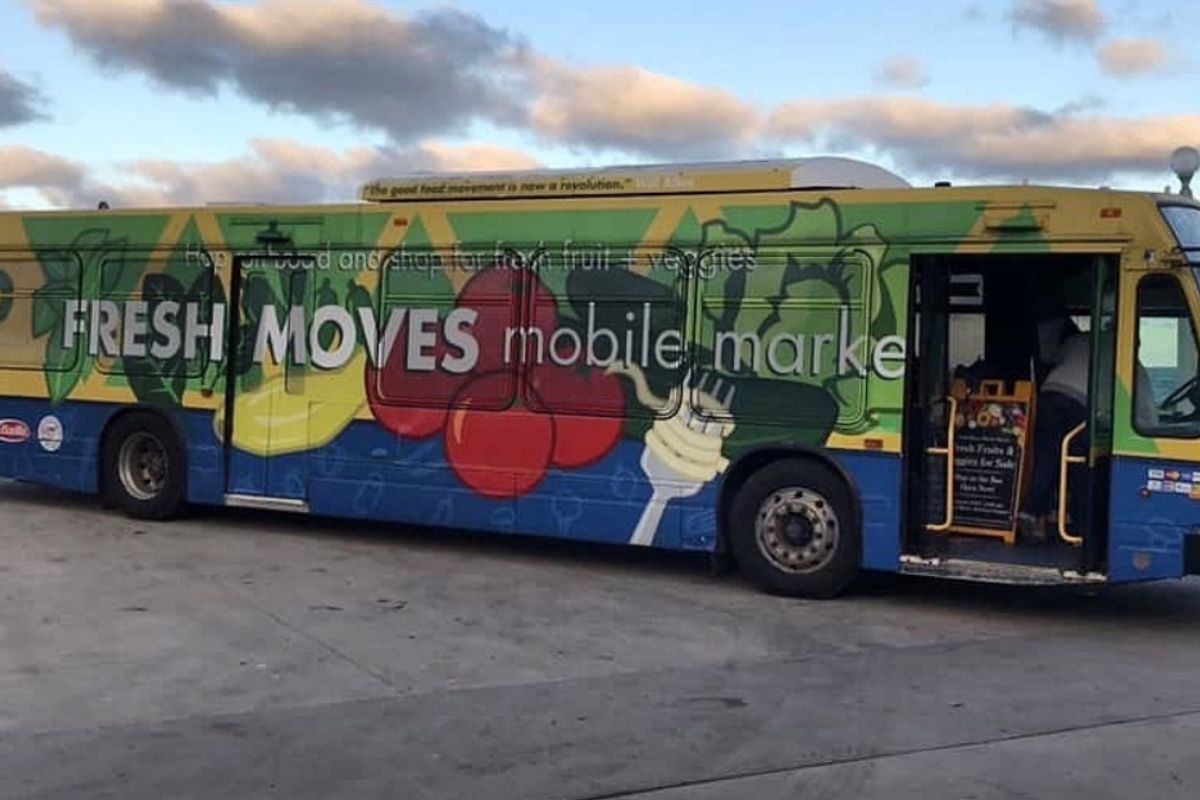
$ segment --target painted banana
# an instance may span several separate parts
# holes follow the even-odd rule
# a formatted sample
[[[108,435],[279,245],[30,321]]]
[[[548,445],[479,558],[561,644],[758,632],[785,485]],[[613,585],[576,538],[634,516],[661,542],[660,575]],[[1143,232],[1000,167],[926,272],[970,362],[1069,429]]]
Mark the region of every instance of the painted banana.
[[[302,392],[289,391],[284,374],[270,378],[252,391],[239,394],[234,401],[233,445],[239,449],[258,456],[276,456],[319,448],[329,443],[346,428],[366,403],[362,384],[367,355],[360,353],[339,371],[311,372],[296,380],[302,381]],[[214,415],[214,427],[220,440],[224,434],[224,407]]]

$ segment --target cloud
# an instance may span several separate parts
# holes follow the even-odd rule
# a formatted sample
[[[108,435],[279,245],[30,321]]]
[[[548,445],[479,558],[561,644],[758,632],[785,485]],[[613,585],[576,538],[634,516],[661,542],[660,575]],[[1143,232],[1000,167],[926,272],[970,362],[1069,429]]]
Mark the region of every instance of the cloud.
[[[41,118],[38,107],[42,101],[41,95],[34,87],[17,79],[0,68],[0,127],[17,125]]]
[[[448,8],[402,16],[371,0],[262,0],[243,4],[198,0],[30,0],[40,24],[63,29],[75,44],[106,68],[140,72],[171,88],[208,96],[226,87],[265,105],[383,130],[398,144],[464,130],[471,122],[482,121],[527,131],[569,146],[620,150],[660,157],[732,155],[750,138],[760,115],[733,94],[631,66],[576,67],[533,52],[523,41],[473,15]]]
[[[273,107],[342,120],[386,131],[399,141],[431,134],[462,130],[475,119],[503,122],[521,119],[520,90],[524,45],[512,35],[462,11],[444,8],[402,17],[368,0],[269,0],[239,5],[201,0],[31,0],[38,22],[63,29],[75,44],[108,69],[140,71],[168,87],[211,96],[223,87],[231,87],[246,97]]]
[[[86,181],[86,169],[77,162],[27,147],[14,145],[0,145],[0,191],[12,188],[26,188],[36,190],[53,206],[77,204]]]
[[[542,59],[532,74],[539,95],[529,114],[534,129],[547,138],[566,144],[631,151],[667,158],[719,156],[737,153],[751,141],[762,119],[759,112],[726,90],[701,86],[631,66],[577,68]]]
[[[903,54],[897,54],[886,59],[877,66],[874,74],[876,82],[881,85],[898,88],[911,89],[923,87],[929,83],[929,77],[923,64],[911,56]]]
[[[1051,113],[1009,104],[973,105],[946,104],[915,97],[867,97],[827,101],[798,101],[779,107],[769,122],[770,134],[780,140],[841,149],[872,151],[889,155],[906,167],[938,173],[952,173],[971,178],[1102,181],[1121,171],[1161,171],[1172,149],[1182,142],[1200,141],[1200,113],[1134,119],[1095,114]]]
[[[251,141],[251,152],[243,157],[217,162],[181,162],[159,159],[146,159],[123,165],[117,182],[94,181],[83,164],[25,147],[0,147],[0,190],[16,188],[35,189],[49,206],[60,207],[93,207],[102,199],[116,207],[141,207],[195,205],[217,202],[303,203],[355,201],[360,185],[377,178],[423,171],[462,171],[534,168],[539,162],[523,152],[488,144],[449,145],[429,140],[409,148],[367,147],[338,150],[308,145],[288,139],[266,138]]]
[[[1166,50],[1159,40],[1151,38],[1130,38],[1128,39],[1117,39],[1107,42],[1100,47],[1097,54],[1102,70],[1112,76],[1122,78],[1134,77],[1161,70],[1166,64]]]
[[[1029,27],[1058,42],[1076,41],[1089,42],[1095,41],[1102,33],[1106,24],[1105,16],[1095,0],[1014,0],[1011,16],[1016,27]]]
[[[210,202],[252,202],[275,203],[344,202],[356,200],[360,185],[381,177],[427,171],[452,172],[536,167],[536,159],[518,151],[482,144],[451,146],[429,140],[410,148],[362,147],[339,151],[300,143],[290,139],[269,138],[252,140],[250,156],[217,163],[184,163],[162,160],[142,160],[131,165],[128,172],[140,185],[128,185],[122,190],[125,198],[137,204],[182,205]]]
[[[1067,116],[1076,115],[1085,112],[1098,112],[1108,107],[1108,101],[1103,97],[1093,94],[1089,94],[1063,104],[1054,111],[1054,116]]]
[[[529,155],[484,145],[447,148],[437,138],[479,122],[514,129],[546,144],[674,161],[773,152],[803,144],[805,150],[877,156],[919,169],[965,177],[1106,180],[1116,171],[1160,170],[1162,161],[1178,143],[1200,141],[1200,122],[1194,114],[1136,119],[1110,115],[1090,99],[1049,111],[1007,103],[953,104],[906,95],[791,101],[767,111],[721,87],[704,85],[630,65],[581,65],[551,58],[477,16],[449,8],[404,15],[375,0],[28,0],[42,24],[62,29],[77,47],[108,68],[138,72],[174,89],[207,96],[229,89],[257,103],[387,132],[390,145],[331,152],[280,139],[256,139],[246,157],[225,162],[188,164],[150,160],[127,166],[126,181],[110,189],[128,199],[171,203],[242,199],[295,202],[351,198],[358,183],[389,173],[426,169],[452,170],[530,165]],[[1011,20],[1059,41],[1098,42],[1107,24],[1096,0],[1012,0]],[[878,66],[877,79],[890,86],[917,87],[927,81],[921,63],[899,53]],[[1129,70],[1140,68],[1127,40],[1117,40],[1100,49]],[[93,185],[83,175],[75,186],[49,183],[46,192],[77,192],[90,204]]]

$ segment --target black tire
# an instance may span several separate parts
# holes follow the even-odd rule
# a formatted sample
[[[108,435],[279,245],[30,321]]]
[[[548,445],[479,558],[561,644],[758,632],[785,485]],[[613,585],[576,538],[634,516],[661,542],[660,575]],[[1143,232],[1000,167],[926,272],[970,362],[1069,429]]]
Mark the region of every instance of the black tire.
[[[112,425],[107,434],[102,455],[102,478],[105,499],[130,517],[148,520],[165,520],[178,515],[184,506],[186,485],[186,458],[182,444],[172,426],[159,415],[139,412],[120,417]]]
[[[741,570],[759,587],[774,594],[822,599],[831,598],[846,590],[859,572],[862,549],[858,507],[846,482],[822,464],[802,459],[785,459],[768,464],[751,475],[736,491],[730,508],[727,533],[730,547]]]

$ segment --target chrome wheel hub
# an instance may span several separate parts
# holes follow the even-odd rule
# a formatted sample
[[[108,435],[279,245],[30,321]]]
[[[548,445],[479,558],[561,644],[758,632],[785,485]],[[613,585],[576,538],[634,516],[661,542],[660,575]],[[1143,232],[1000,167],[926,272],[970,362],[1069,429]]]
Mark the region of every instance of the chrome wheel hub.
[[[826,565],[832,558],[839,540],[840,526],[838,518],[829,502],[820,494],[803,488],[786,488],[774,492],[761,504],[755,523],[756,540],[761,553],[777,567],[786,572],[799,574],[812,572]]]
[[[122,443],[118,456],[118,476],[124,489],[134,498],[144,501],[153,499],[162,492],[167,482],[169,467],[165,448],[160,440],[150,433],[140,432],[129,437]]]

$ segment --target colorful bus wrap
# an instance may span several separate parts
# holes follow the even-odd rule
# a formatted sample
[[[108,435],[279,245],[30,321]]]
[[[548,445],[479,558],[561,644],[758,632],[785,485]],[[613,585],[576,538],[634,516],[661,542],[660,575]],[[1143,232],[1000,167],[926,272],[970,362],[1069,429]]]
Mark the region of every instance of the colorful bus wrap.
[[[1200,398],[1195,390],[1196,271],[1184,242],[1200,208],[1180,199],[1104,191],[1031,188],[905,188],[883,172],[850,171],[857,188],[805,188],[803,163],[418,179],[372,183],[358,205],[0,214],[0,476],[105,495],[129,514],[166,518],[188,503],[276,508],[324,515],[734,554],[743,570],[772,591],[820,596],[837,593],[860,568],[1021,582],[1124,580],[1182,575],[1192,567],[1200,508]],[[961,485],[945,409],[956,374],[1036,384],[1036,329],[1047,304],[1086,327],[1092,347],[1086,454],[1061,466],[1082,511],[1062,514],[1052,544],[1038,547],[938,529],[956,508],[945,487]]]

